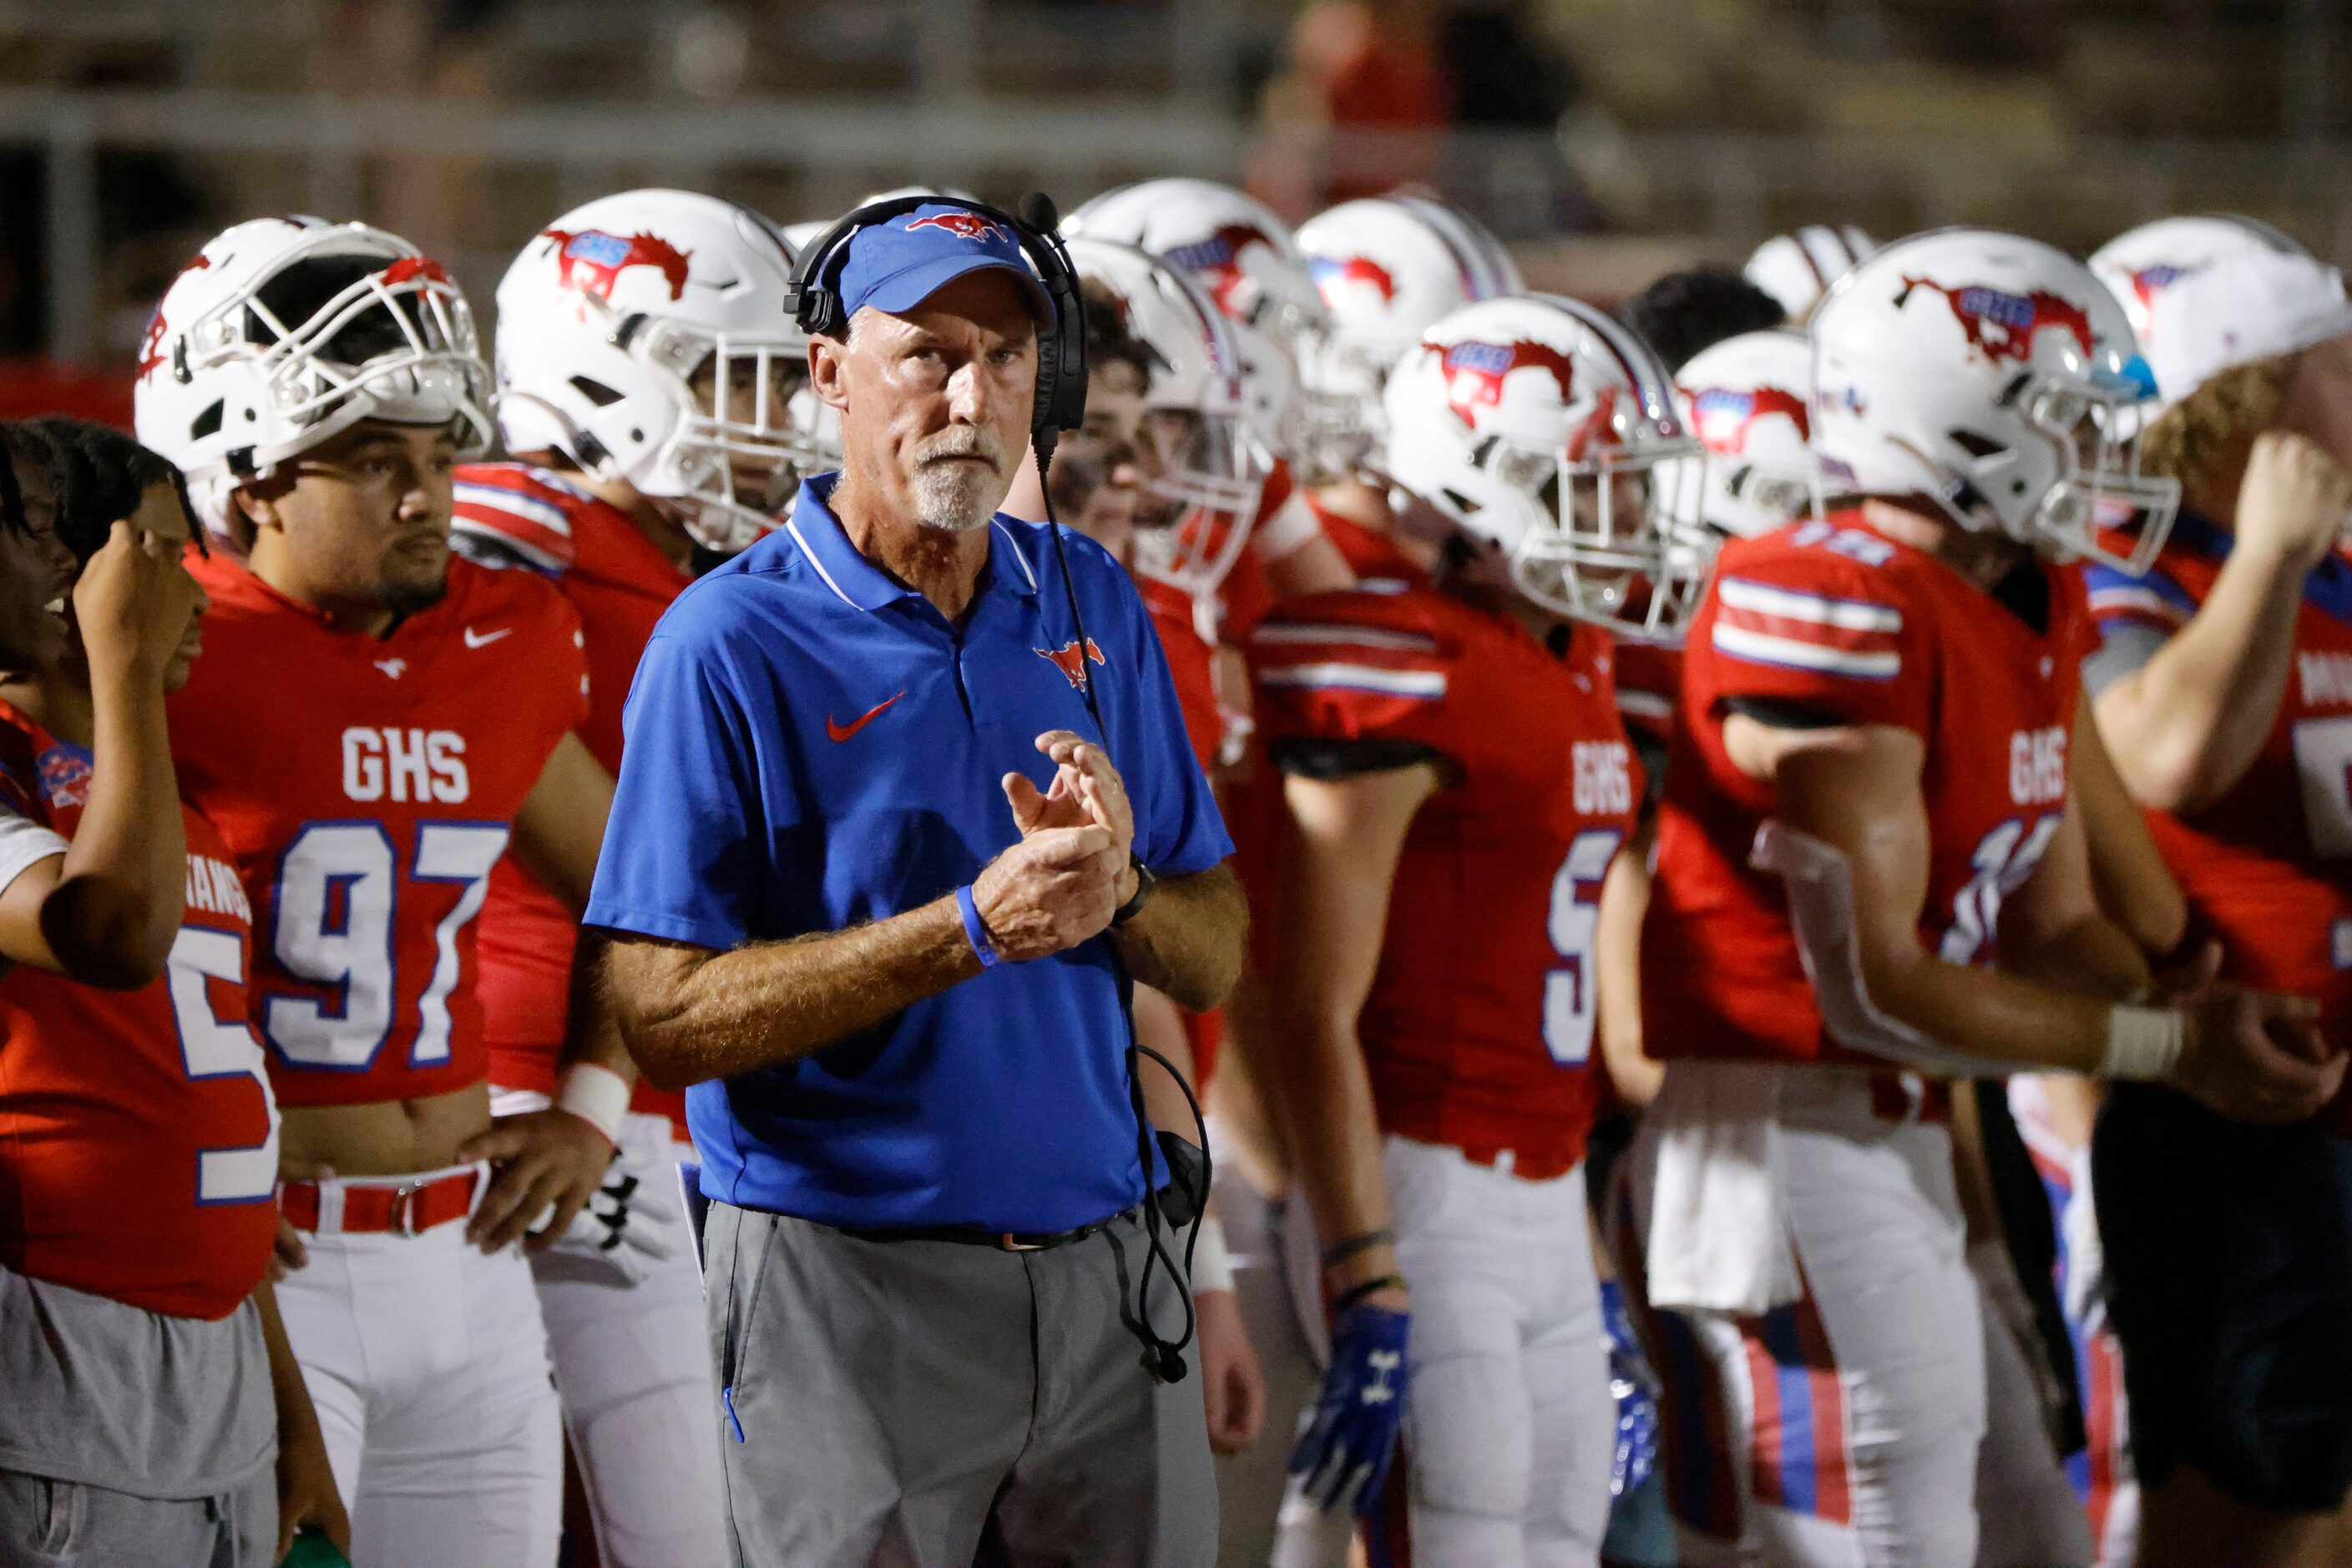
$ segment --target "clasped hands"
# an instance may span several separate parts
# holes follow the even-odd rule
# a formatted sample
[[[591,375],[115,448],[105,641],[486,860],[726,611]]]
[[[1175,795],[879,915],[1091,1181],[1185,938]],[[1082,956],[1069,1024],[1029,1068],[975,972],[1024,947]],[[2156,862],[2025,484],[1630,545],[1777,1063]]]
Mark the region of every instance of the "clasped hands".
[[[1045,792],[1021,773],[1006,773],[1001,783],[1022,838],[982,869],[972,884],[973,903],[997,955],[1011,963],[1042,957],[1075,947],[1107,930],[1115,912],[1134,894],[1138,881],[1132,867],[1133,816],[1123,782],[1103,750],[1069,731],[1053,731],[1038,736],[1035,747],[1055,763],[1055,775]]]

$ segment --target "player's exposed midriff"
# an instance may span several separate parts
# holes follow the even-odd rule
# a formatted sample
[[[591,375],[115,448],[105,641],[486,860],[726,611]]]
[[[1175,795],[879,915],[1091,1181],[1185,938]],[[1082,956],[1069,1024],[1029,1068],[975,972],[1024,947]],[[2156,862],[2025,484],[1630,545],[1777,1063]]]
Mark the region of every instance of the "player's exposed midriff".
[[[394,1175],[441,1169],[457,1163],[457,1151],[465,1141],[490,1126],[488,1085],[480,1083],[423,1099],[327,1106],[285,1108],[280,1138],[280,1174],[286,1180],[314,1180],[324,1167],[339,1176]]]

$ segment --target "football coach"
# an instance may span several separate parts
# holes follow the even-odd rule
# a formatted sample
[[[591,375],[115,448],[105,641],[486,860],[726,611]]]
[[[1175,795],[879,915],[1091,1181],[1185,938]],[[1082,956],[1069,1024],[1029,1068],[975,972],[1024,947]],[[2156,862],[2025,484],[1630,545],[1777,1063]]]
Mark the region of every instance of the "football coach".
[[[1128,975],[1199,1009],[1220,1003],[1240,968],[1246,918],[1223,826],[1195,763],[1153,628],[1122,569],[1093,542],[996,514],[1031,439],[1041,353],[1058,353],[1056,306],[1007,221],[943,202],[838,227],[811,281],[835,293],[808,350],[813,389],[841,417],[843,469],[806,482],[785,525],[685,591],[655,631],[626,701],[625,764],[586,921],[611,944],[604,975],[633,1053],[652,1081],[684,1086],[707,1197],[707,1295],[736,1563],[749,1568],[1079,1563],[1094,1568],[1204,1568],[1214,1557],[1215,1508],[1199,1377],[1175,1376],[1149,1342],[1181,1336],[1185,1304],[1163,1258],[1146,1300],[1146,1214],[1166,1168],[1139,1150],[1122,989]]]

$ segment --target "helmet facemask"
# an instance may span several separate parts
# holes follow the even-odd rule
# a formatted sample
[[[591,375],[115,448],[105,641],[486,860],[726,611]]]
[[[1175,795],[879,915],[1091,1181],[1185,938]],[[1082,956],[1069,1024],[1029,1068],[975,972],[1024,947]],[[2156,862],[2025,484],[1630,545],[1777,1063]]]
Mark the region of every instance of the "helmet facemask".
[[[2005,447],[1979,431],[1950,430],[1943,467],[1950,475],[1938,498],[1959,523],[1973,530],[1998,531],[2059,558],[2087,558],[2135,577],[2145,573],[2168,537],[2179,504],[2179,485],[2170,479],[2143,475],[2139,467],[2140,409],[2149,389],[2026,369],[2003,390],[2000,406],[2020,425],[2018,444]],[[2129,533],[2129,550],[2118,551],[2100,540],[2102,529]]]
[[[1302,481],[1312,488],[1353,478],[1378,445],[1378,430],[1365,410],[1377,403],[1386,365],[1343,363],[1346,352],[1320,321],[1287,305],[1274,333],[1287,350],[1297,369],[1297,382],[1282,421],[1281,452],[1288,458]],[[1368,396],[1351,395],[1334,374],[1368,386]]]
[[[1134,561],[1138,573],[1183,591],[1199,602],[1213,600],[1244,548],[1273,462],[1244,416],[1157,407],[1147,412],[1144,427],[1157,470],[1142,486],[1146,493],[1163,503],[1161,522],[1139,518]]]
[[[261,347],[254,364],[275,412],[300,436],[244,459],[248,471],[261,471],[370,417],[403,424],[455,424],[460,458],[478,456],[489,447],[492,427],[486,412],[491,387],[468,305],[440,264],[418,255],[309,254],[310,249],[349,243],[348,234],[329,230],[313,247],[297,247],[282,265],[251,289],[228,297],[189,327],[187,356],[200,364]],[[327,289],[326,298],[291,320],[317,289]]]
[[[2180,491],[2177,480],[2140,472],[2141,405],[2153,388],[2112,389],[2056,383],[2032,375],[2016,395],[2029,423],[2059,442],[2067,462],[2063,476],[2045,495],[2035,516],[2035,531],[2066,555],[2088,558],[2134,577],[2144,574],[2160,552],[2177,516]],[[2100,542],[2103,522],[2127,511],[2136,519],[2128,552],[2119,552]]]
[[[1696,441],[1680,438],[1587,445],[1582,456],[1538,450],[1498,436],[1482,444],[1475,461],[1500,488],[1525,500],[1528,525],[1507,552],[1511,579],[1519,592],[1542,607],[1642,640],[1675,641],[1696,609],[1712,557],[1712,542],[1702,518],[1707,455]]]
[[[807,426],[811,400],[806,392],[806,346],[795,337],[749,339],[713,333],[685,322],[655,319],[643,327],[630,351],[674,378],[681,416],[676,433],[645,472],[628,478],[642,491],[677,503],[687,530],[707,549],[729,553],[746,548],[774,524],[803,479],[831,465],[827,448]]]
[[[1331,335],[1321,337],[1300,366],[1301,387],[1292,422],[1297,453],[1295,467],[1310,488],[1360,478],[1383,445],[1385,433],[1381,418],[1381,395],[1392,358],[1384,359],[1367,345]]]
[[[1702,461],[1686,457],[1669,459],[1675,471],[1663,479],[1677,497],[1695,485],[1707,500],[1701,509],[1700,533],[1680,542],[1692,548],[1709,552],[1727,539],[1761,535],[1802,519],[1820,518],[1826,508],[1818,467],[1710,450]]]

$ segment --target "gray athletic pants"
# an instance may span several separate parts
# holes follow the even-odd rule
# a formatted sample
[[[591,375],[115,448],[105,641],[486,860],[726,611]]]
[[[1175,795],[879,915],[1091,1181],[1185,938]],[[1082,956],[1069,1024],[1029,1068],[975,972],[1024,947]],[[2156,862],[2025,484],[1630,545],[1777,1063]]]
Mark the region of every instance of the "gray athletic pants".
[[[0,1470],[0,1568],[267,1568],[274,1561],[278,1520],[275,1467],[266,1465],[238,1487],[215,1497],[157,1500],[99,1487]]]
[[[1146,1373],[1141,1344],[1128,1325],[1147,1247],[1141,1222],[1124,1215],[1093,1237],[1052,1250],[1015,1253],[951,1242],[864,1240],[808,1222],[712,1203],[707,1225],[707,1288],[713,1359],[723,1391],[719,1418],[735,1565],[746,1568],[1211,1568],[1216,1546],[1215,1499],[1197,1363],[1188,1349],[1188,1377],[1163,1386]],[[1181,1323],[1177,1289],[1162,1266],[1152,1279],[1153,1322],[1171,1339]]]

